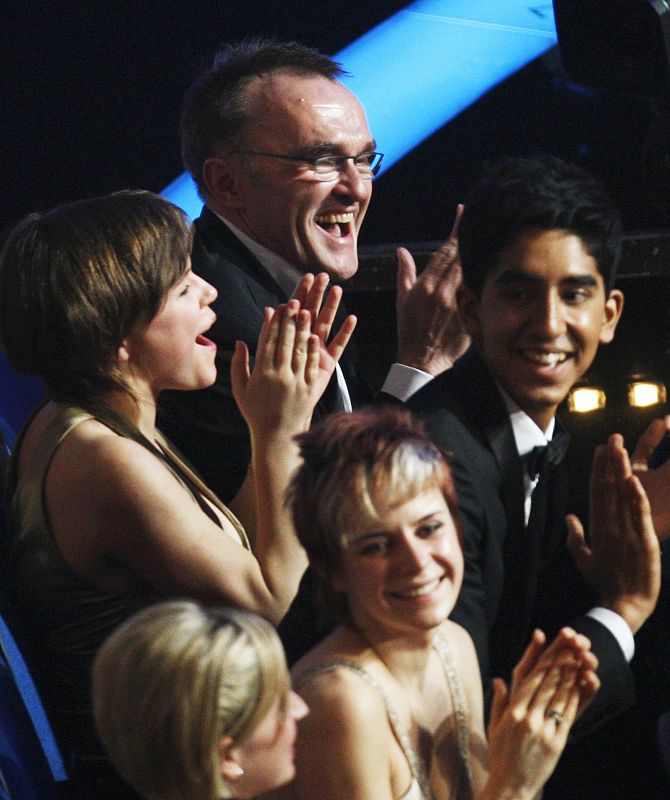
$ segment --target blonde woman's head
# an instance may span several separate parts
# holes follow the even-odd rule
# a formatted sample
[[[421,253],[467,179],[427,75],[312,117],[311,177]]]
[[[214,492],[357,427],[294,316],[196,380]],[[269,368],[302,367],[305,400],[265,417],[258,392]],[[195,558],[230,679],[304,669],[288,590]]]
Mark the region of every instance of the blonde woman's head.
[[[302,702],[291,693],[284,655],[278,637],[269,623],[254,614],[230,609],[211,609],[191,601],[175,601],[151,606],[132,617],[107,640],[96,657],[93,670],[94,711],[99,734],[113,764],[132,787],[149,800],[215,800],[226,797],[250,797],[293,778],[292,748],[296,721],[307,712]]]

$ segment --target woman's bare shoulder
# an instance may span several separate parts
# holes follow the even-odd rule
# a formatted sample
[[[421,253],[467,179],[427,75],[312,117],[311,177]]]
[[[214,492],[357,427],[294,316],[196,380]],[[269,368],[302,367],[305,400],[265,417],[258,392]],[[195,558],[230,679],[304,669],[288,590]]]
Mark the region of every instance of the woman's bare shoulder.
[[[295,664],[291,671],[295,688],[306,700],[310,707],[337,713],[338,717],[349,716],[353,718],[364,717],[371,712],[384,712],[383,699],[373,684],[376,680],[375,656],[364,646],[359,646],[346,629],[339,627]]]
[[[450,620],[446,620],[440,627],[441,634],[448,644],[454,656],[459,661],[463,661],[471,665],[473,658],[476,663],[477,657],[473,641],[467,630],[459,624]]]

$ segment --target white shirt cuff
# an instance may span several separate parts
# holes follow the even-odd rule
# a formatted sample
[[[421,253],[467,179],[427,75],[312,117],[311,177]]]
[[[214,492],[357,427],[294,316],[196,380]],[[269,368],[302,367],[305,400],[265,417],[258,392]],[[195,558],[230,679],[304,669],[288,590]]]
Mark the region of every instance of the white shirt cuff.
[[[339,362],[336,362],[336,374],[338,386],[344,411],[351,413],[352,411],[352,403],[344,375],[340,366]]]
[[[602,624],[610,631],[617,641],[622,650],[627,661],[630,662],[633,657],[635,650],[635,646],[633,634],[627,622],[618,614],[612,610],[601,607],[594,607],[586,614]]]
[[[382,391],[395,397],[404,402],[422,387],[432,380],[434,376],[415,368],[398,363],[393,363],[390,368],[384,383],[382,387]]]

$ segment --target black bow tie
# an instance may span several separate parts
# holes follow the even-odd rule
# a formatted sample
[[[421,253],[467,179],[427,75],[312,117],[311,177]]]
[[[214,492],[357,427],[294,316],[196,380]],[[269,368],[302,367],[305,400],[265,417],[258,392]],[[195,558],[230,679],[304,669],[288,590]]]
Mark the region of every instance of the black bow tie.
[[[561,463],[565,456],[569,447],[570,437],[567,432],[561,430],[555,431],[555,435],[547,445],[537,446],[527,455],[526,465],[527,471],[531,479],[534,480],[539,477],[545,479],[548,477],[548,473]]]

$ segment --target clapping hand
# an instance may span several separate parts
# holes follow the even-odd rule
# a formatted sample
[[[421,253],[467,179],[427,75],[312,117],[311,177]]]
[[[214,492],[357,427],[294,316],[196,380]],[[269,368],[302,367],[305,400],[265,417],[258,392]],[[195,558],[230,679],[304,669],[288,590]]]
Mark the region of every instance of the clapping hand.
[[[549,646],[545,647],[545,635],[540,631],[535,631],[530,644],[514,670],[510,689],[499,679],[494,679],[494,693],[489,730],[489,751],[490,777],[487,786],[490,797],[512,796],[519,800],[535,797],[553,770],[564,748],[571,725],[599,688],[599,681],[595,673],[598,661],[590,651],[590,640],[569,628],[563,628]]]
[[[637,632],[655,608],[660,588],[660,548],[654,528],[649,501],[640,480],[634,473],[620,434],[613,434],[605,445],[601,445],[596,449],[591,478],[590,538],[587,542],[583,527],[578,518],[573,515],[567,517],[569,531],[568,546],[581,574],[600,598],[601,604],[619,614],[629,625],[633,633]]]
[[[314,407],[321,396],[356,325],[356,318],[350,315],[328,344],[316,333],[312,333],[312,314],[301,306],[297,299],[292,299],[275,309],[266,308],[264,324],[259,338],[253,372],[250,368],[248,347],[238,340],[231,365],[231,373],[234,397],[252,433],[268,434],[275,430],[299,432],[308,428]],[[317,314],[316,320],[322,331],[329,330],[340,300],[336,295],[336,300],[327,303]]]

